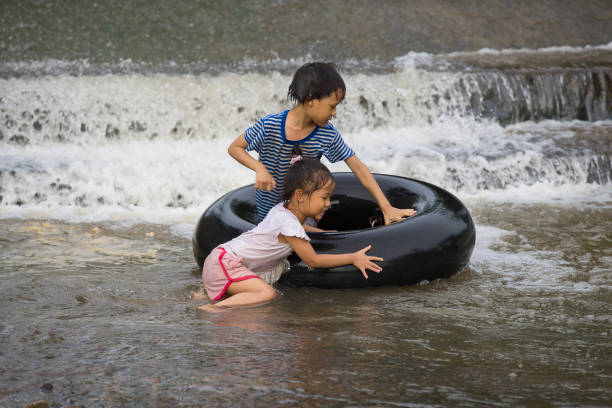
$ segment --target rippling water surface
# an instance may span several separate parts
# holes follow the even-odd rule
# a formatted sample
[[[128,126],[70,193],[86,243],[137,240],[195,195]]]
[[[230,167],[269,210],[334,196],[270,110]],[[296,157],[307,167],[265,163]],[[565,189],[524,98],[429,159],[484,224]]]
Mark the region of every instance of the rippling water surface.
[[[18,407],[43,399],[52,407],[299,406],[317,407],[466,406],[611,406],[612,246],[612,35],[608,2],[541,2],[530,6],[499,1],[458,6],[444,2],[386,3],[382,8],[366,2],[131,2],[4,2],[0,6],[0,305],[0,406]],[[200,289],[200,278],[191,251],[191,235],[200,214],[220,195],[253,181],[253,174],[226,155],[228,143],[262,115],[290,108],[285,96],[294,68],[311,59],[337,60],[349,91],[333,122],[372,171],[421,179],[447,188],[467,205],[477,226],[476,246],[468,267],[452,278],[413,286],[349,290],[278,287],[280,296],[270,305],[215,314],[199,313],[189,294]],[[334,171],[347,171],[343,163],[330,165]]]
[[[485,246],[478,244],[471,265],[452,279],[416,286],[347,291],[280,287],[281,295],[272,305],[214,315],[195,312],[195,303],[188,300],[191,291],[198,290],[198,271],[194,268],[186,240],[177,237],[165,227],[139,225],[126,228],[102,224],[71,224],[43,221],[6,220],[2,222],[2,307],[7,313],[0,330],[4,350],[2,378],[6,388],[5,401],[22,402],[43,397],[67,405],[103,406],[109,403],[136,406],[212,405],[217,406],[318,406],[541,405],[571,406],[608,404],[610,366],[610,210],[599,206],[546,205],[479,206],[474,213]],[[52,392],[42,391],[51,383]]]

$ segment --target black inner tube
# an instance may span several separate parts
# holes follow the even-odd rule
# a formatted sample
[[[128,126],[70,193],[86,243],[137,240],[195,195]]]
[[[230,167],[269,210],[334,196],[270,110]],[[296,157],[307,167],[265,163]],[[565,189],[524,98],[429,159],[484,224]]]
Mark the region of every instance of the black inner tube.
[[[376,202],[363,186],[339,184],[331,198],[331,207],[326,211],[324,217],[318,222],[318,228],[336,231],[350,231],[373,228],[385,225],[382,212]],[[383,182],[381,187],[390,201],[398,208],[411,208],[421,212],[427,209],[427,203],[432,201],[423,196],[425,192],[416,193],[403,188],[391,187],[387,189]],[[254,200],[248,200],[235,199],[229,204],[233,213],[243,220],[256,225],[258,221]],[[342,180],[351,173],[336,173],[335,177]]]
[[[372,244],[371,254],[385,258],[382,274],[374,274],[366,281],[351,264],[325,270],[316,270],[308,267],[295,256],[290,257],[291,269],[282,276],[281,282],[302,286],[313,286],[333,288],[351,288],[392,284],[409,284],[446,277],[458,272],[468,263],[475,241],[475,228],[469,212],[457,198],[445,190],[425,182],[389,175],[375,175],[377,181],[385,195],[395,208],[412,208],[417,211],[417,215],[388,226],[383,226],[381,210],[371,195],[352,173],[334,173],[336,187],[331,199],[332,204],[318,226],[334,232],[310,233],[312,247],[319,253],[341,253],[352,252]],[[194,255],[201,268],[204,259],[212,249],[256,225],[255,193],[252,184],[227,193],[208,208],[197,225],[193,240]]]

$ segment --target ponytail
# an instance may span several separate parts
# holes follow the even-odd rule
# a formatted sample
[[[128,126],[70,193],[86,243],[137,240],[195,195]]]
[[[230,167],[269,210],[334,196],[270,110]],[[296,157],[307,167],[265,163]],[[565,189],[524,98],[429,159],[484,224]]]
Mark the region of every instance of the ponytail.
[[[283,186],[282,200],[286,203],[290,200],[294,192],[298,189],[303,190],[308,195],[312,194],[313,192],[322,188],[331,180],[333,180],[333,176],[327,167],[315,159],[303,158],[300,147],[296,146],[292,149],[291,156],[291,164],[286,175]]]

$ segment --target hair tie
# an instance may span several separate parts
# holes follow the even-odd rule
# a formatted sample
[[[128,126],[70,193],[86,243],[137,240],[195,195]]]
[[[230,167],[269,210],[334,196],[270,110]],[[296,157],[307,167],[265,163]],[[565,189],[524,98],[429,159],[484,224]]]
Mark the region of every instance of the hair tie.
[[[290,165],[292,165],[299,161],[303,160],[303,157],[301,155],[297,155],[290,159]]]

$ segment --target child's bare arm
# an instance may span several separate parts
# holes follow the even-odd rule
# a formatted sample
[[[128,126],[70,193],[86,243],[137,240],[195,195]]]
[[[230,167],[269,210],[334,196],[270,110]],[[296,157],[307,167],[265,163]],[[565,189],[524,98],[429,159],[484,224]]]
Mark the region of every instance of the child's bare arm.
[[[385,222],[385,225],[399,221],[406,217],[410,217],[416,214],[416,211],[412,209],[399,209],[392,206],[387,199],[367,166],[355,155],[354,155],[345,160],[345,161],[348,166],[375,199],[382,210]]]
[[[328,268],[345,265],[354,265],[363,275],[365,279],[369,279],[366,270],[369,270],[378,273],[382,272],[382,268],[373,261],[383,261],[383,258],[365,255],[371,249],[371,244],[355,253],[333,254],[317,254],[310,243],[304,239],[296,237],[279,235],[289,243],[299,257],[309,266],[315,268]]]
[[[306,225],[303,225],[305,231],[308,232],[323,232],[327,231],[310,225],[304,224]]]
[[[234,140],[228,149],[229,155],[246,167],[256,172],[255,183],[255,188],[262,190],[270,191],[275,188],[276,184],[274,179],[262,163],[251,156],[246,150],[248,144],[243,133]]]

